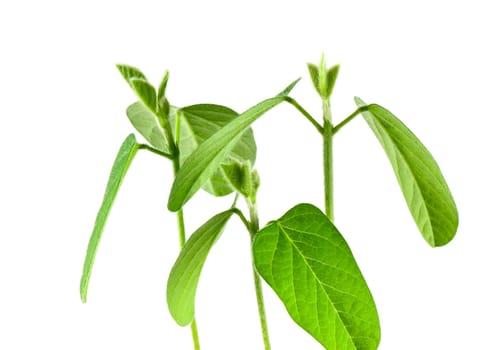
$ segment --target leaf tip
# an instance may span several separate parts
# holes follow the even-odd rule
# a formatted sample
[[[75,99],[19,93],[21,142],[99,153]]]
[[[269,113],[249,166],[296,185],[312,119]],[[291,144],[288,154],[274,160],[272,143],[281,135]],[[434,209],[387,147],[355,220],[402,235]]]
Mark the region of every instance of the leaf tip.
[[[299,78],[295,80],[289,85],[281,92],[276,96],[280,97],[284,97],[288,95],[293,89],[296,85],[301,79],[301,77],[299,77]]]

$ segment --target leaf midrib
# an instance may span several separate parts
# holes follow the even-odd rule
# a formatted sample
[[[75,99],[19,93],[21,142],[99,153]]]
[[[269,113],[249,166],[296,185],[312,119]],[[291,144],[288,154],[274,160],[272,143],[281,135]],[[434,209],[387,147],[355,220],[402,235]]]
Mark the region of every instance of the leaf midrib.
[[[293,241],[286,231],[283,225],[278,221],[277,223],[279,227],[290,243],[292,247],[296,250],[303,260],[305,264],[314,277],[319,283],[320,288],[321,288],[336,314],[341,326],[346,330],[347,335],[352,343],[353,343],[355,347],[355,343],[348,329],[343,322],[338,311],[323,286],[325,284],[318,277],[314,271],[308,263],[305,257],[298,248]],[[320,333],[323,334],[322,332],[321,323],[319,322]],[[295,290],[295,286],[293,289]]]

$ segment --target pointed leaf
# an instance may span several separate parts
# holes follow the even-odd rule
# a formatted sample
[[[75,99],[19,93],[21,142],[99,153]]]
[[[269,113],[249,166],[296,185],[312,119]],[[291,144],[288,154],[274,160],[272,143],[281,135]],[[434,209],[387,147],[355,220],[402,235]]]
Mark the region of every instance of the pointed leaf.
[[[323,212],[309,204],[299,204],[287,212],[283,217],[271,223],[256,234],[253,244],[253,253],[256,269],[281,299],[293,320],[309,333],[328,350],[376,350],[380,340],[380,329],[376,306],[366,283],[345,240]]]
[[[117,64],[116,66],[123,77],[132,88],[131,81],[131,79],[136,78],[147,80],[144,74],[137,68],[127,65],[121,64]]]
[[[296,85],[301,79],[302,78],[299,78],[295,80],[282,91],[275,97],[284,97],[288,95],[293,89]]]
[[[136,78],[134,78],[129,81],[131,81],[131,85],[136,94],[144,105],[148,108],[155,114],[157,110],[157,98],[155,89],[147,80]]]
[[[86,302],[88,287],[93,265],[101,237],[106,221],[117,193],[129,167],[139,147],[133,134],[130,134],[125,140],[121,146],[113,165],[109,178],[102,203],[97,215],[93,231],[88,246],[80,284],[80,294],[82,302]]]
[[[308,63],[307,65],[312,82],[315,88],[319,95],[321,95],[321,91],[319,73],[319,68],[314,64]]]
[[[298,80],[296,80],[280,94],[275,97],[266,100],[249,109],[224,127],[203,143],[185,160],[176,177],[171,190],[168,203],[169,210],[176,211],[180,209],[203,185],[219,168],[222,163],[237,144],[250,125],[262,115],[269,110],[285,100],[286,94],[288,94]]]
[[[362,115],[383,147],[390,161],[413,218],[427,243],[433,247],[442,246],[450,242],[455,235],[458,225],[458,211],[451,193],[438,165],[431,154],[415,135],[397,118],[389,111],[379,105],[373,104]],[[356,104],[360,107],[366,104],[356,96]]]
[[[167,285],[167,300],[169,309],[172,316],[179,325],[185,326],[192,322],[194,315],[195,298],[197,287],[202,269],[210,250],[223,231],[226,224],[234,211],[229,210],[214,216],[193,233],[184,246],[170,273]]]
[[[169,71],[166,71],[162,80],[159,86],[158,91],[158,99],[165,98],[165,92],[169,78]]]
[[[239,116],[236,112],[224,106],[209,104],[200,104],[186,107],[181,109],[182,116],[180,122],[180,140],[179,144],[180,152],[180,164],[182,165],[185,161],[196,148],[206,140],[229,123]],[[208,192],[216,196],[223,196],[233,192],[233,188],[225,175],[231,172],[229,168],[247,160],[254,164],[256,156],[256,145],[252,130],[249,128],[243,134],[240,140],[235,146],[224,161],[221,167],[203,184],[203,188]]]
[[[334,65],[333,67],[328,70],[326,80],[327,87],[326,88],[326,98],[328,98],[331,96],[337,77],[339,72],[340,66],[338,65]]]

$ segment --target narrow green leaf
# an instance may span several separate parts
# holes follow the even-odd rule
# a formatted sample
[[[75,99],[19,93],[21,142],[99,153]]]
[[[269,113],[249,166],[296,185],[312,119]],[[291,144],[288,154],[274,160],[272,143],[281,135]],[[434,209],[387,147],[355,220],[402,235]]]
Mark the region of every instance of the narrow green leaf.
[[[132,79],[136,78],[140,79],[147,80],[145,76],[138,68],[127,65],[121,64],[117,64],[116,66],[121,74],[128,84],[132,87],[131,82]]]
[[[170,312],[175,321],[181,326],[185,326],[192,322],[194,316],[195,298],[197,287],[202,269],[210,250],[222,233],[226,224],[234,211],[229,210],[214,216],[205,223],[192,234],[181,251],[169,275],[167,286],[167,301]]]
[[[140,102],[136,102],[129,106],[126,111],[127,116],[135,128],[149,143],[153,147],[163,152],[169,152],[167,140],[162,128],[159,123],[158,118],[147,108]]]
[[[376,350],[380,340],[380,329],[378,316],[375,304],[371,294],[348,245],[339,232],[324,214],[317,208],[309,204],[299,204],[290,210],[281,218],[272,222],[256,234],[253,244],[253,253],[256,269],[281,299],[293,320],[310,334],[328,350]]]
[[[456,233],[458,225],[458,211],[451,193],[438,165],[432,155],[414,134],[396,117],[392,113],[379,105],[373,104],[362,115],[383,147],[390,161],[412,216],[425,240],[431,247],[443,246],[452,240]],[[360,107],[366,104],[356,96],[356,104]]]
[[[204,142],[197,148],[191,154],[184,162],[175,179],[169,196],[168,207],[170,211],[178,211],[206,182],[219,168],[228,155],[238,143],[245,132],[255,120],[256,120],[263,114],[283,101],[285,96],[278,96],[264,101],[249,109],[224,127]]]
[[[158,91],[158,99],[165,98],[165,92],[169,78],[169,71],[166,71],[162,80],[159,86]]]
[[[237,144],[250,125],[262,115],[269,110],[285,100],[286,96],[299,80],[296,80],[285,89],[277,96],[266,100],[254,106],[242,114],[224,127],[203,143],[185,160],[176,177],[171,190],[168,203],[168,209],[172,211],[177,211],[190,199],[219,168],[228,155]]]
[[[319,73],[319,68],[314,64],[308,63],[307,65],[312,82],[315,88],[319,95],[321,95],[321,91]]]
[[[88,246],[81,279],[80,284],[80,296],[82,301],[86,303],[89,282],[93,265],[103,230],[108,216],[117,193],[129,167],[139,147],[134,135],[130,134],[124,141],[120,148],[113,165],[106,188],[102,204],[98,212],[92,234]]]
[[[327,86],[326,87],[326,98],[328,98],[331,96],[337,77],[340,69],[340,65],[335,65],[329,69],[327,73],[326,82]]]
[[[143,79],[135,78],[131,78],[131,85],[136,94],[144,105],[148,108],[154,113],[158,112],[157,111],[157,98],[155,88],[147,81]]]
[[[182,115],[180,122],[180,140],[179,144],[180,154],[180,164],[182,165],[194,150],[201,144],[229,123],[239,116],[236,112],[224,106],[209,104],[199,104],[185,107],[180,110]],[[229,167],[236,167],[236,163],[240,163],[247,160],[254,164],[256,157],[256,145],[252,130],[249,128],[243,134],[239,141],[228,155],[219,169],[203,184],[203,188],[208,192],[216,196],[223,196],[233,192],[233,188],[226,176],[230,171]]]
[[[293,89],[296,85],[301,79],[302,78],[299,78],[295,80],[290,84],[282,91],[278,94],[277,93],[276,97],[284,97],[288,95]]]

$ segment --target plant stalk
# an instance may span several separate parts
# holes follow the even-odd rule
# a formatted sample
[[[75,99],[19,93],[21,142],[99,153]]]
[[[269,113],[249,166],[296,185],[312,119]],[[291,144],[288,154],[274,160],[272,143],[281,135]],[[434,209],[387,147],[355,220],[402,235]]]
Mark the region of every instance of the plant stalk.
[[[179,236],[179,244],[182,249],[186,241],[186,237],[183,208],[176,212],[177,219],[177,223]],[[190,325],[192,338],[195,350],[200,350],[200,344],[197,325],[194,318]],[[176,178],[176,175],[179,170],[180,165],[179,162],[179,153],[177,148],[174,153],[173,164],[174,175]]]
[[[325,200],[325,212],[330,221],[334,222],[333,185],[333,129],[331,112],[329,99],[323,99],[322,109],[323,107],[323,118],[324,122],[323,127],[323,164],[324,178]]]
[[[271,350],[271,348],[268,329],[266,316],[264,302],[261,280],[260,276],[256,270],[253,263],[253,270],[254,284],[256,293],[258,308],[260,322],[264,345],[264,350]],[[250,222],[249,222],[251,241],[255,236],[255,235],[259,230],[259,222],[256,204],[251,202],[250,199],[247,199],[250,215]]]

